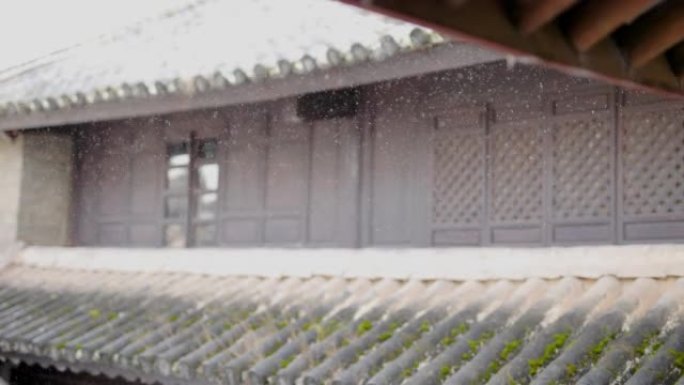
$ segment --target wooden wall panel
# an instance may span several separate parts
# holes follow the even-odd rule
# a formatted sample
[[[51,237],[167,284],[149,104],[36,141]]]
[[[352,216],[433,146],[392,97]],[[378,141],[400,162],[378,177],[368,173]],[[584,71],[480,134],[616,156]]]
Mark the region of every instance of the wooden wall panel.
[[[684,241],[684,105],[680,103],[658,103],[626,107],[622,112],[622,121],[619,146],[620,150],[621,182],[620,196],[622,205],[620,222],[621,237],[624,242]]]
[[[490,141],[491,154],[490,158],[489,192],[491,232],[490,239],[493,244],[533,244],[543,242],[544,196],[544,174],[543,143],[544,123],[540,120],[522,120],[522,121],[498,124],[492,126]]]
[[[416,107],[418,103],[416,91],[410,83],[377,87],[373,95],[372,112],[372,132],[370,150],[370,171],[370,185],[364,187],[370,190],[371,203],[369,221],[363,230],[369,233],[368,244],[380,246],[416,246],[429,243],[429,232],[427,211],[429,207],[424,204],[430,200],[430,184],[426,183],[429,147],[430,121],[421,118]]]
[[[360,147],[358,126],[355,119],[346,118],[321,121],[312,123],[309,192],[308,243],[314,246],[356,246],[358,241],[358,217],[359,169],[359,153]]]
[[[341,169],[343,161],[340,137],[342,134],[339,122],[335,120],[314,123],[312,135],[311,172],[310,200],[309,204],[310,212],[309,238],[312,243],[322,245],[330,245],[335,243],[336,235],[340,230],[340,207],[338,203],[340,199],[342,174]]]
[[[578,95],[551,97],[553,119],[549,135],[550,147],[549,151],[550,161],[549,171],[551,187],[549,193],[550,207],[549,220],[552,233],[549,242],[564,244],[609,243],[615,241],[615,200],[616,166],[615,161],[616,125],[614,89],[603,89],[596,92],[582,93]]]
[[[439,246],[456,245],[476,245],[484,241],[481,230],[485,222],[486,189],[485,185],[486,145],[486,110],[484,106],[449,106],[442,107],[432,115],[434,120],[432,174],[432,192],[433,198],[432,213],[432,243]]]
[[[484,88],[471,76],[444,76],[375,85],[362,90],[363,104],[357,117],[309,122],[297,118],[293,99],[191,115],[99,124],[85,128],[79,137],[78,242],[86,246],[158,246],[162,244],[162,194],[165,168],[165,141],[182,139],[194,131],[202,138],[218,138],[220,168],[218,246],[399,247],[499,245],[558,245],[684,241],[684,105],[585,82],[565,81],[539,74],[526,79],[518,68],[519,80],[490,75]]]

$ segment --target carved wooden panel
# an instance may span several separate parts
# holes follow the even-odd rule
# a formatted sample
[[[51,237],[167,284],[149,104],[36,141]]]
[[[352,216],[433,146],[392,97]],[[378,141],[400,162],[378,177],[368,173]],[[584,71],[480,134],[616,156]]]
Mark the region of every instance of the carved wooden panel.
[[[624,119],[622,149],[624,188],[623,194],[625,215],[634,217],[665,216],[684,213],[684,111],[680,108],[629,111]]]
[[[434,188],[433,195],[434,203],[433,210],[434,224],[439,225],[479,225],[483,215],[483,208],[485,149],[485,141],[484,132],[479,125],[464,127],[453,127],[453,121],[438,117],[436,131],[434,139]]]
[[[519,224],[524,223],[538,223],[543,218],[543,194],[542,129],[539,121],[532,120],[528,121],[494,126],[491,138],[492,146],[491,169],[491,191],[492,201],[491,218],[494,223]]]
[[[591,115],[565,120],[553,125],[553,219],[557,221],[568,221],[590,219],[609,219],[612,213],[613,194],[612,187],[612,122],[604,117],[596,117]]]
[[[433,151],[433,177],[432,215],[433,229],[432,242],[437,245],[467,245],[478,244],[481,240],[480,230],[485,216],[485,167],[486,141],[484,121],[484,108],[475,107],[473,108],[450,108],[437,114],[434,120]]]
[[[646,106],[636,106],[625,110],[623,117],[620,160],[622,164],[622,182],[620,194],[622,198],[623,215],[620,222],[622,239],[626,242],[661,242],[684,241],[684,109],[681,104],[659,103]]]

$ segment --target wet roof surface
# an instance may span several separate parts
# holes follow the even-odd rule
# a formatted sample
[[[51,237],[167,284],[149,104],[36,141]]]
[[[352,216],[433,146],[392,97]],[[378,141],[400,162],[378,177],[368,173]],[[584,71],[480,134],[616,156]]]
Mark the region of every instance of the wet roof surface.
[[[400,53],[432,45],[442,41],[441,37],[431,31],[332,1],[322,0],[256,0],[248,1],[216,0],[188,0],[186,6],[130,26],[118,32],[61,51],[25,64],[0,72],[0,116],[55,110],[114,100],[132,99],[171,94],[191,95],[267,78],[279,78],[368,61],[380,61]]]
[[[684,279],[652,279],[620,280],[610,277],[591,280],[571,278],[544,280],[462,282],[321,277],[295,278],[221,277],[173,273],[94,272],[14,266],[0,272],[0,356],[14,361],[167,384],[198,383],[303,385],[478,384],[681,384],[684,365],[684,328],[680,306],[684,295]]]

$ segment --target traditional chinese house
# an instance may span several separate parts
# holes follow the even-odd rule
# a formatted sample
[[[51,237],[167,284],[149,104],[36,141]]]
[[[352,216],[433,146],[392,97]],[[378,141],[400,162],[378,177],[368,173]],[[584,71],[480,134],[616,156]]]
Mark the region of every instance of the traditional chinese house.
[[[552,68],[517,63],[516,59],[417,25],[402,22],[339,3],[317,0],[235,2],[227,0],[196,1],[103,37],[0,72],[0,248],[4,267],[0,271],[0,376],[11,384],[208,384],[253,385],[684,384],[684,142],[684,103],[673,86],[621,73],[622,85],[565,74]],[[626,88],[628,81],[665,89],[666,93]]]

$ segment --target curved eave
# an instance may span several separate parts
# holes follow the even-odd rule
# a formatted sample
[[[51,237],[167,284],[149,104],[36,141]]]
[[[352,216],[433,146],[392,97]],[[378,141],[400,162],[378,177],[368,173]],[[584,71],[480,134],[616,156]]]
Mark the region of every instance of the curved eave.
[[[286,69],[280,74],[258,66],[248,75],[240,71],[235,71],[230,79],[199,76],[186,80],[155,84],[155,92],[150,92],[149,87],[142,84],[112,87],[96,92],[93,97],[82,94],[65,96],[60,98],[47,98],[33,103],[21,102],[3,106],[5,110],[0,119],[0,130],[13,130],[82,123],[86,122],[127,118],[257,102],[312,92],[355,86],[499,60],[499,55],[473,46],[460,43],[440,43],[416,48],[400,50],[379,59],[370,56],[352,63],[347,62],[295,71]],[[290,69],[306,66],[306,56],[301,63],[296,63]]]

